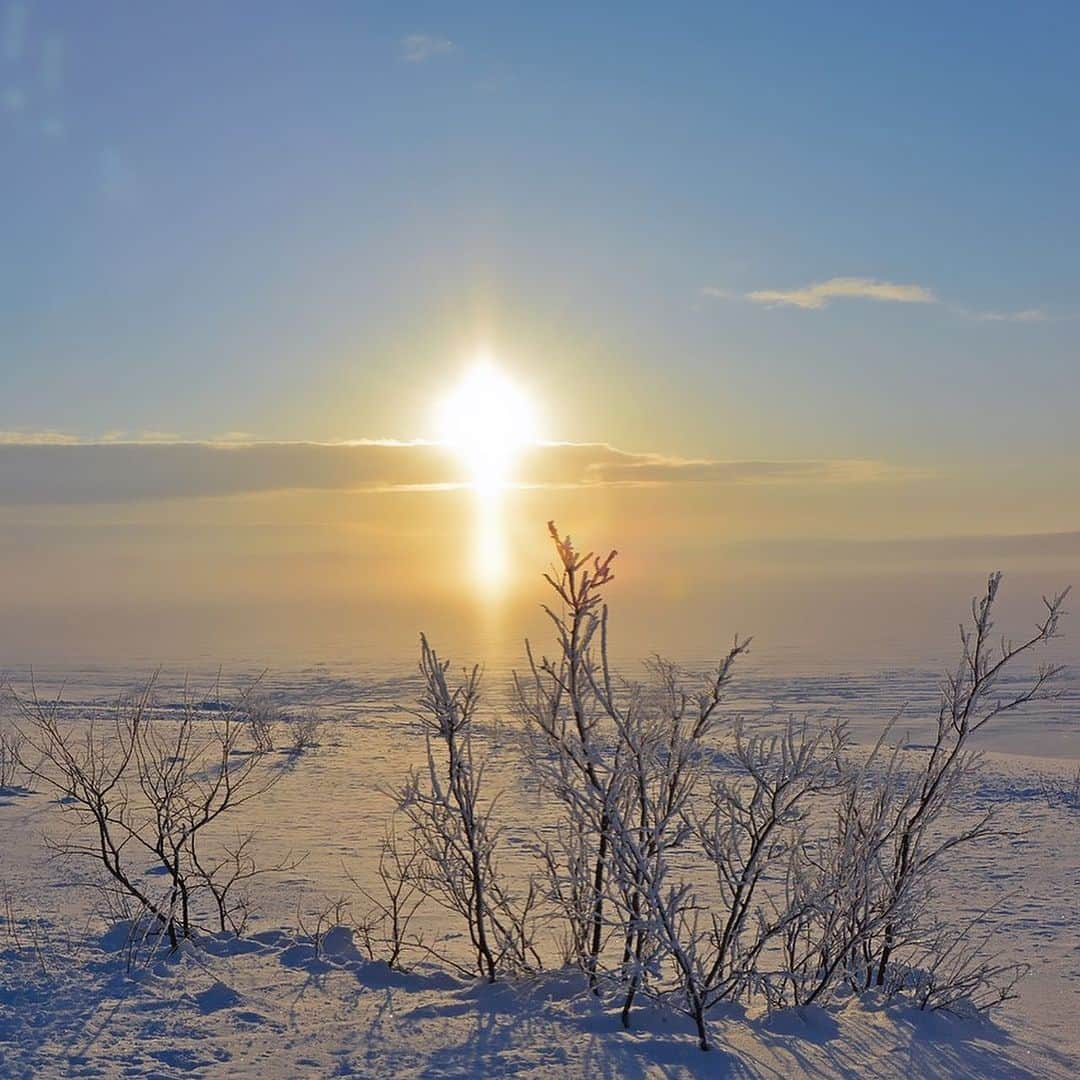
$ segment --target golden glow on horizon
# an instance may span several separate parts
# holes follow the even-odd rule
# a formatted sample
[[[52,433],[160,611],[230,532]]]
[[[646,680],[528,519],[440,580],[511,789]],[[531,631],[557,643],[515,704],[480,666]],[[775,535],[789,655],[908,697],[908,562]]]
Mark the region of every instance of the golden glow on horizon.
[[[440,436],[460,454],[468,466],[475,489],[490,492],[504,485],[511,477],[511,471],[521,449],[536,439],[536,415],[532,403],[519,387],[498,368],[490,356],[480,355],[459,384],[439,405],[438,428]]]

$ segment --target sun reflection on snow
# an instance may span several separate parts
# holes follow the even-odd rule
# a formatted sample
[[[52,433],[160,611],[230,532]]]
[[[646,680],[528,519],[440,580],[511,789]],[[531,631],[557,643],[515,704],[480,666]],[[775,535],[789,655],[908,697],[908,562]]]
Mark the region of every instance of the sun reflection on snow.
[[[497,599],[503,595],[510,575],[510,558],[505,516],[506,507],[502,492],[497,488],[477,488],[472,493],[472,534],[471,539],[472,577],[482,596],[489,601]]]

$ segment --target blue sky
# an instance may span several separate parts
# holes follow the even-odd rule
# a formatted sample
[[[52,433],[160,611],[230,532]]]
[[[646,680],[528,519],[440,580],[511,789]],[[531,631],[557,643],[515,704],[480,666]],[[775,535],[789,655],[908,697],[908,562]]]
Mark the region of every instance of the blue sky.
[[[161,432],[201,439],[239,430],[267,440],[427,436],[430,404],[474,345],[489,342],[543,402],[551,438],[609,441],[629,449],[727,458],[872,457],[910,465],[971,464],[984,459],[1058,470],[1080,454],[1076,190],[1080,189],[1077,70],[1080,15],[1074,5],[608,5],[197,4],[157,5],[6,3],[0,64],[0,151],[5,258],[0,269],[0,429],[83,434]],[[868,281],[920,289],[921,303],[868,297]],[[855,295],[789,293],[840,278]]]

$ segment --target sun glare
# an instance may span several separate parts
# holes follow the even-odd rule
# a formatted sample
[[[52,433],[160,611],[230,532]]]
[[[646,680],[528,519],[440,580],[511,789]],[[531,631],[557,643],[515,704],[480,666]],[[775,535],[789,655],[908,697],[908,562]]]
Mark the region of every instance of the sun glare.
[[[512,467],[522,448],[536,438],[535,410],[526,395],[489,358],[483,357],[472,366],[459,384],[441,403],[438,420],[440,436],[460,453],[469,467],[473,484],[478,489],[489,490],[502,486],[510,479]]]

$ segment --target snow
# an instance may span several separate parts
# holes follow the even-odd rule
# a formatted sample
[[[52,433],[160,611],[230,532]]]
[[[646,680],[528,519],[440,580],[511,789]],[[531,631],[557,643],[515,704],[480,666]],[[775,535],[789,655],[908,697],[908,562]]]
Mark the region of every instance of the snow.
[[[8,788],[0,797],[0,1071],[2,1077],[323,1077],[630,1076],[1070,1077],[1080,1061],[1080,810],[1045,798],[1046,777],[1068,782],[1080,756],[1077,683],[1068,684],[1065,697],[1010,723],[991,738],[980,782],[967,796],[972,809],[996,804],[1017,834],[992,850],[969,851],[950,868],[947,899],[959,919],[999,901],[989,915],[1003,958],[1033,965],[1016,1001],[1006,1003],[988,1022],[924,1013],[869,998],[770,1016],[729,1006],[711,1018],[717,1049],[702,1055],[687,1019],[648,1006],[635,1013],[632,1030],[622,1031],[617,1011],[588,993],[579,975],[560,970],[493,986],[467,979],[428,958],[402,974],[369,957],[349,925],[324,925],[317,944],[299,928],[339,896],[351,897],[356,916],[366,908],[348,877],[370,882],[391,801],[384,791],[424,756],[424,740],[418,722],[398,707],[416,696],[413,677],[381,673],[357,681],[342,673],[321,671],[269,677],[263,689],[281,703],[316,707],[327,720],[318,749],[275,755],[281,778],[264,799],[245,807],[241,825],[258,825],[260,858],[283,861],[290,851],[307,855],[294,870],[255,883],[252,931],[243,938],[213,933],[169,956],[164,948],[132,958],[130,924],[102,917],[97,895],[85,886],[89,866],[64,867],[42,841],[68,827],[49,793]],[[899,696],[914,702],[904,740],[918,745],[934,682],[928,673],[743,679],[739,702],[753,724],[767,727],[799,703],[850,717],[858,738],[871,742]],[[505,791],[499,807],[509,868],[523,862],[548,799],[520,771],[511,730],[488,726],[492,785]],[[86,716],[137,680],[133,674],[97,671],[64,687],[72,716]],[[417,919],[426,936],[459,933],[436,908],[423,908]],[[162,699],[180,701],[181,677],[162,679]],[[465,943],[450,937],[448,954]]]
[[[240,1077],[355,1076],[376,1077],[817,1076],[1068,1076],[1068,1061],[1063,1056],[1036,1052],[995,1024],[856,1002],[835,1010],[813,1009],[761,1019],[731,1008],[713,1022],[718,1048],[702,1055],[678,1018],[652,1010],[639,1013],[632,1032],[621,1032],[617,1016],[582,989],[581,978],[558,971],[507,985],[464,982],[422,967],[411,975],[393,975],[384,965],[360,960],[287,962],[290,945],[280,939],[242,953],[185,951],[181,958],[130,978],[117,963],[89,946],[80,962],[44,972],[35,960],[3,952],[5,1009],[0,1014],[0,1071],[8,1077],[160,1077],[182,1074]]]

